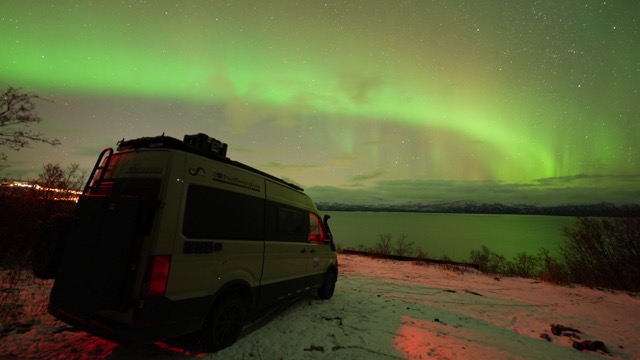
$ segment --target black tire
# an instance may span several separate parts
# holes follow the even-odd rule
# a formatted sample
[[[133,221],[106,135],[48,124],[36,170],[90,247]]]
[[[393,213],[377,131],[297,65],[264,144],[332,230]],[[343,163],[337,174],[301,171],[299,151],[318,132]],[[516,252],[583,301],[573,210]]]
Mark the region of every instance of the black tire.
[[[42,234],[36,241],[32,249],[32,270],[36,278],[43,279],[55,279],[58,273],[64,249],[73,221],[73,217],[68,215],[54,215],[46,224]]]
[[[234,293],[224,295],[217,301],[205,322],[202,330],[203,340],[207,351],[214,352],[220,350],[229,346],[236,342],[240,335],[244,325],[247,311],[245,301],[243,297]]]
[[[335,271],[329,270],[326,274],[322,286],[318,289],[317,294],[318,297],[323,300],[329,300],[333,295],[335,290],[335,286],[337,278]]]

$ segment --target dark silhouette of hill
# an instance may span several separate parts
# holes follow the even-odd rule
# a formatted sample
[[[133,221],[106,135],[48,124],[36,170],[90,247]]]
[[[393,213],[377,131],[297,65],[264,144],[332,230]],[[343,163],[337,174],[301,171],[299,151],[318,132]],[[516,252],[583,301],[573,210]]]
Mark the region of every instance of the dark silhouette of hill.
[[[318,202],[317,206],[322,211],[361,211],[384,212],[412,212],[437,213],[493,214],[547,215],[558,216],[627,216],[640,214],[640,204],[633,204],[617,205],[610,203],[586,204],[575,204],[540,206],[523,204],[481,203],[473,201],[455,201],[451,202],[426,204],[420,203],[409,203],[397,205],[358,205],[338,203]]]

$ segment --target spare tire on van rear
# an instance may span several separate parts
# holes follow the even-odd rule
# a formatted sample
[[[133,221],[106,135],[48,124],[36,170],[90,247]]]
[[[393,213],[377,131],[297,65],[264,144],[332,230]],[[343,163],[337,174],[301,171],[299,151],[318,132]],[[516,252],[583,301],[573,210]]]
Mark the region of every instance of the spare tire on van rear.
[[[41,279],[55,279],[60,267],[61,259],[64,251],[65,243],[70,231],[73,220],[73,216],[57,214],[53,216],[45,225],[44,229],[40,237],[36,240],[32,249],[32,270],[35,277]]]

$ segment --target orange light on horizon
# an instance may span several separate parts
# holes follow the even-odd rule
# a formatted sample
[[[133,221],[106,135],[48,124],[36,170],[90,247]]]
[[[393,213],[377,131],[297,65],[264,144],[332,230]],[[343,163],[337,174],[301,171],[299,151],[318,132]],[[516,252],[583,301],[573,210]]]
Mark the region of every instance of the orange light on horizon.
[[[51,192],[56,194],[52,200],[61,201],[71,201],[78,202],[79,197],[82,193],[81,191],[64,189],[50,188],[44,187],[40,185],[24,181],[4,181],[0,183],[0,187],[7,187],[26,188],[33,189],[37,191],[46,191]]]

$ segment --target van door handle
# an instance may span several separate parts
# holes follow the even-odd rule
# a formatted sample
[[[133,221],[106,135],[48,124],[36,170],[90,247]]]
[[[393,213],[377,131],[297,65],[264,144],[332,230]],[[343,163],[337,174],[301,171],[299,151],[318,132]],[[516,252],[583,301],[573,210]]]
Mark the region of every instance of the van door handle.
[[[306,249],[303,248],[300,252],[301,254],[305,254],[306,253]]]
[[[310,252],[311,254],[315,253],[315,249],[311,249]]]

